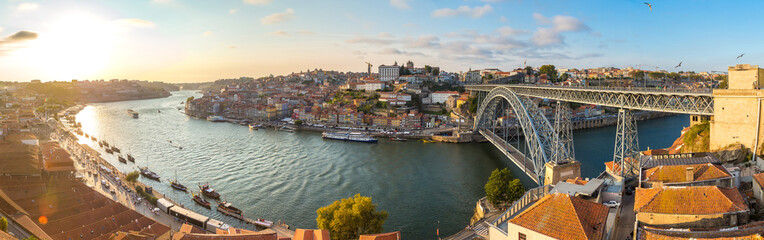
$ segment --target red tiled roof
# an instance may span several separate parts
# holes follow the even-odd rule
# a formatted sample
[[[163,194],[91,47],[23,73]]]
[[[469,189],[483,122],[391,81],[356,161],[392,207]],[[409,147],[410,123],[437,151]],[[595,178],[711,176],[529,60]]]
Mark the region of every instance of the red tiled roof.
[[[646,188],[638,188],[635,197],[634,212],[658,213],[671,214],[691,214],[695,215],[714,214],[729,213],[749,210],[741,195],[736,188],[722,188],[715,186],[688,186],[686,187],[668,187]]]
[[[294,240],[330,240],[330,235],[328,230],[318,229],[296,229],[293,239]]]
[[[580,185],[584,185],[589,182],[585,180],[580,177],[578,177],[571,179],[567,179],[566,182],[568,183]]]
[[[361,235],[359,239],[360,240],[399,240],[401,239],[400,235],[400,231],[396,231],[396,232],[385,233],[375,234],[371,234]]]
[[[764,173],[760,173],[753,175],[753,177],[760,186],[764,186]]]
[[[548,195],[538,201],[510,221],[512,223],[540,233],[553,238],[562,239],[603,239],[605,231],[608,212],[609,208],[603,205],[584,200],[576,197],[572,197],[566,194],[557,193]]]
[[[731,177],[731,175],[721,166],[709,163],[705,164],[679,165],[670,165],[654,167],[643,171],[642,178],[643,176],[643,181],[653,181],[669,183],[700,181]],[[686,172],[689,167],[693,172],[693,179],[687,179]]]

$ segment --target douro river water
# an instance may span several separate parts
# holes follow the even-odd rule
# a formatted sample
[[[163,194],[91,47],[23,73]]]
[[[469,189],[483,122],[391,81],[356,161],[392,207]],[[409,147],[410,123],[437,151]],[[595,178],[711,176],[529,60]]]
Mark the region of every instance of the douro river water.
[[[222,197],[244,211],[244,215],[250,218],[264,218],[272,221],[283,220],[294,228],[315,228],[316,209],[357,193],[372,197],[379,209],[388,211],[389,215],[384,227],[384,231],[401,231],[404,239],[435,239],[437,225],[440,221],[440,236],[447,236],[460,230],[468,224],[476,201],[484,195],[484,185],[492,170],[510,166],[528,187],[532,187],[531,180],[524,176],[489,143],[456,144],[424,143],[415,141],[397,142],[381,139],[378,144],[354,143],[321,139],[320,133],[308,132],[289,133],[265,129],[254,131],[244,126],[228,123],[215,123],[188,117],[183,114],[183,102],[190,96],[200,97],[193,91],[175,91],[169,98],[92,104],[76,115],[84,131],[119,147],[123,154],[132,153],[137,162],[124,164],[117,161],[116,156],[103,153],[104,157],[120,170],[131,171],[148,164],[149,168],[161,175],[162,183],[146,179],[141,180],[176,201],[197,212],[226,222],[234,226],[242,226],[237,220],[196,205],[189,194],[172,189],[168,181],[176,178],[190,189],[198,192],[198,185],[208,183],[220,193]],[[583,177],[594,177],[605,169],[603,162],[612,160],[613,145],[615,129],[611,127],[574,131],[576,155],[581,162]],[[678,137],[682,128],[689,125],[688,116],[672,116],[638,123],[641,149],[667,147]],[[141,116],[136,120],[126,113],[129,108],[137,111]]]

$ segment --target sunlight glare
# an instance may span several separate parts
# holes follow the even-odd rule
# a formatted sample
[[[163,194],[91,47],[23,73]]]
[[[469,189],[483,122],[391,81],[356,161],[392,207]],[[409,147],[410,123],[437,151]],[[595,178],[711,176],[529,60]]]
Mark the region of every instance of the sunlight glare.
[[[35,46],[30,50],[34,52],[32,61],[38,62],[42,72],[54,79],[67,81],[72,79],[83,78],[99,73],[109,62],[114,42],[114,29],[109,22],[87,13],[68,13],[51,23],[49,31],[42,32]]]

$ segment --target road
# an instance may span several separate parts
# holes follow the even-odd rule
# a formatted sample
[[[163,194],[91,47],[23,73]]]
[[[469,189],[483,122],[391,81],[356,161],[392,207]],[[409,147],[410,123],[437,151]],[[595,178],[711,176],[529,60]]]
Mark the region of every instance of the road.
[[[613,239],[621,240],[626,239],[630,239],[629,236],[634,230],[634,225],[636,218],[634,210],[634,194],[629,195],[623,194],[620,211],[620,215],[617,228],[614,235]]]

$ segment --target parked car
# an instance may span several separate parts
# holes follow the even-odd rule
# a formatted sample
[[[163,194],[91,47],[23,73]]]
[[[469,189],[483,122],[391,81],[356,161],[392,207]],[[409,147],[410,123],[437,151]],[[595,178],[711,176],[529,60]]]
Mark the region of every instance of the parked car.
[[[619,202],[613,201],[609,201],[604,203],[603,204],[611,208],[616,207],[617,207],[621,204]]]

